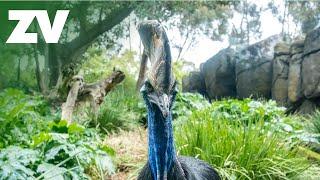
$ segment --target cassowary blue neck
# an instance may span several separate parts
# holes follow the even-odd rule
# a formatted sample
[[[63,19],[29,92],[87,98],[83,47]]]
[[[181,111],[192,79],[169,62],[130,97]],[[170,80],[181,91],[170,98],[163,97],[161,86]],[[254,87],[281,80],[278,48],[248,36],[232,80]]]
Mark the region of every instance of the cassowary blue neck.
[[[167,179],[167,174],[172,167],[175,157],[176,159],[173,139],[172,120],[172,116],[170,111],[169,115],[165,118],[163,117],[161,111],[157,107],[149,105],[148,108],[148,120],[149,142],[149,148],[148,155],[150,167],[153,175],[153,180],[160,180]]]

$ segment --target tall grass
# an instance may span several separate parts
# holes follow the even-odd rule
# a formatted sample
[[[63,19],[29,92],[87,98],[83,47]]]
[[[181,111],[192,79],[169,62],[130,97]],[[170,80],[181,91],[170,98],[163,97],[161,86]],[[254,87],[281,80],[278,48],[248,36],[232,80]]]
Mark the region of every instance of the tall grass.
[[[221,176],[226,179],[287,179],[295,176],[304,170],[308,167],[308,163],[306,159],[298,157],[294,149],[288,149],[283,140],[283,136],[275,132],[270,124],[264,121],[270,121],[270,118],[276,118],[277,113],[271,112],[267,112],[268,105],[264,104],[260,107],[264,107],[264,113],[255,113],[256,106],[251,106],[252,102],[248,100],[242,102],[235,100],[229,100],[215,103],[210,107],[202,110],[194,111],[188,121],[180,127],[175,129],[175,136],[179,153],[183,155],[194,156],[206,161],[218,170]],[[251,113],[240,113],[239,108]],[[275,112],[280,109],[274,108]],[[259,111],[263,111],[259,106]],[[233,110],[228,112],[225,110]]]
[[[312,129],[311,130],[315,133],[320,134],[320,111],[317,111],[311,116],[310,117],[312,125]]]

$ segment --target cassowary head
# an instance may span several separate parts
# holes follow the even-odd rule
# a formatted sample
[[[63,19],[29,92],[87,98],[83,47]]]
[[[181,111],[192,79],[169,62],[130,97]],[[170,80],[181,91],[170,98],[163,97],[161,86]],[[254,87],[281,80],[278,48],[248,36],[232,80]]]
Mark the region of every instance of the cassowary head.
[[[138,31],[144,47],[144,51],[150,60],[151,64],[151,67],[147,76],[147,80],[141,90],[145,98],[147,104],[152,105],[159,108],[165,118],[168,116],[176,93],[176,84],[172,73],[171,60],[171,55],[169,43],[165,30],[161,24],[156,21],[151,20],[141,22],[138,26]]]
[[[170,89],[169,93],[165,93],[160,91],[155,90],[155,89],[149,81],[147,80],[143,86],[140,91],[141,91],[146,102],[148,107],[154,109],[156,108],[160,110],[164,119],[167,118],[170,112],[177,93],[176,82],[172,87],[172,89]]]

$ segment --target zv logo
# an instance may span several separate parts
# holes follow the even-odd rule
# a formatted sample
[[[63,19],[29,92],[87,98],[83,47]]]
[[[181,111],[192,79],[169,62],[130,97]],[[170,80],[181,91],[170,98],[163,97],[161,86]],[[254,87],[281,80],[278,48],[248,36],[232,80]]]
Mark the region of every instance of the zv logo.
[[[69,13],[69,10],[58,10],[54,19],[52,26],[46,10],[9,10],[9,20],[19,20],[17,25],[6,42],[7,43],[37,43],[38,41],[37,33],[25,33],[30,25],[35,17],[36,17],[46,43],[57,43],[60,37],[63,28]]]

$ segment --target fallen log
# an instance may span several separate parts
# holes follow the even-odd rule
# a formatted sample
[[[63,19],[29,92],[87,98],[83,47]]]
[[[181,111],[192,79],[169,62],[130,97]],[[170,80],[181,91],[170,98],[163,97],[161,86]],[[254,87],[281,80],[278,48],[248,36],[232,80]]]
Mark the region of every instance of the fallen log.
[[[60,119],[67,120],[69,124],[72,123],[72,115],[77,104],[79,104],[82,102],[90,102],[91,107],[94,114],[97,114],[99,108],[103,101],[105,96],[118,84],[124,80],[125,75],[122,71],[116,70],[107,78],[103,80],[99,81],[95,83],[85,84],[83,77],[78,75],[73,77],[69,84],[70,89],[67,98],[66,102],[62,104],[62,115]]]

